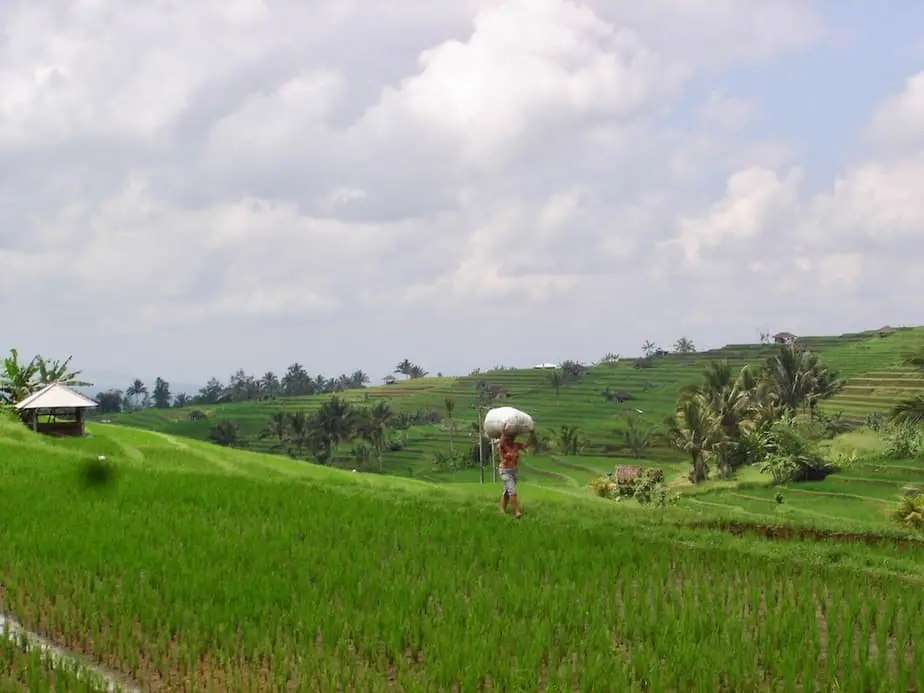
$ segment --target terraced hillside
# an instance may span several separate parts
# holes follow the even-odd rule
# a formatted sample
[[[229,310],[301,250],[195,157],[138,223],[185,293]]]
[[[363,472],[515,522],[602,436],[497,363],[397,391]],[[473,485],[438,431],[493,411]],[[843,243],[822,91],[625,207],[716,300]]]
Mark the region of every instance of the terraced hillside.
[[[589,690],[920,690],[924,685],[924,639],[914,621],[924,606],[919,583],[924,544],[902,533],[886,533],[868,506],[873,490],[855,498],[843,491],[865,477],[871,490],[910,477],[911,464],[866,468],[847,481],[787,489],[782,509],[796,506],[796,493],[814,494],[796,510],[766,512],[760,488],[730,487],[658,510],[597,499],[578,489],[579,470],[547,457],[538,462],[576,485],[551,488],[538,473],[522,483],[527,515],[519,522],[497,516],[493,487],[462,483],[445,485],[332,469],[138,429],[92,424],[87,439],[55,440],[37,436],[20,425],[0,421],[0,580],[0,611],[143,690],[312,691]],[[56,690],[101,690],[69,683],[8,643],[0,643],[0,681],[20,691],[23,663],[36,668],[27,680],[34,688],[55,680]],[[758,539],[771,513],[779,530],[813,527],[800,541]],[[825,528],[858,532],[848,538],[823,533]]]
[[[655,359],[651,368],[633,369],[633,359],[592,367],[584,378],[555,390],[549,372],[541,370],[497,370],[459,378],[427,378],[343,393],[344,398],[360,404],[384,400],[397,412],[434,411],[445,414],[443,401],[449,396],[456,401],[456,442],[472,440],[479,383],[503,389],[505,398],[494,403],[516,406],[532,413],[542,433],[552,435],[563,426],[576,426],[588,444],[583,453],[592,457],[616,457],[627,454],[620,448],[624,416],[636,413],[657,427],[673,412],[679,388],[699,379],[705,361],[727,359],[734,367],[761,362],[774,352],[774,346],[738,344],[694,354],[672,354]],[[801,343],[820,353],[825,361],[850,380],[844,392],[824,407],[830,414],[842,410],[846,419],[859,424],[868,412],[886,409],[901,398],[916,392],[924,383],[915,370],[901,366],[904,353],[924,344],[924,328],[903,330],[883,339],[872,333],[800,338]],[[274,411],[312,411],[327,398],[315,396],[203,407],[207,420],[190,421],[188,409],[150,410],[114,417],[114,422],[205,440],[216,421],[229,420],[237,424],[250,449],[273,453],[274,441],[258,437]],[[390,473],[429,477],[434,453],[449,451],[449,435],[446,422],[409,428],[403,435],[403,448],[386,454],[386,467]],[[645,454],[648,458],[664,465],[679,460],[677,453],[659,444]],[[604,391],[627,394],[632,398],[619,404],[605,400]],[[868,381],[880,386],[869,390]],[[889,372],[891,380],[878,377]]]

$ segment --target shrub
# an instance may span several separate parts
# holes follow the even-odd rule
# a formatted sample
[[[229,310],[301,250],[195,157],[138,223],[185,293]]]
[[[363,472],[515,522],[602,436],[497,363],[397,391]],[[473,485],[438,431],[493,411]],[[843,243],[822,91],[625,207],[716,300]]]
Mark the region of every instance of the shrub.
[[[600,497],[605,498],[615,499],[617,495],[617,485],[615,481],[607,475],[593,480],[589,484],[590,487],[595,494]]]
[[[458,450],[454,453],[439,451],[433,454],[432,459],[434,470],[442,472],[451,471],[455,471],[469,467],[478,465],[478,460],[477,445],[474,447],[475,455]],[[491,457],[486,457],[487,461]]]
[[[444,418],[440,411],[419,409],[415,412],[403,412],[396,415],[392,424],[395,429],[405,430],[413,426],[423,426],[437,424],[442,422]]]
[[[618,466],[614,473],[592,480],[589,484],[594,493],[598,496],[615,500],[634,498],[641,505],[649,505],[653,504],[658,507],[676,504],[679,500],[679,494],[671,492],[663,483],[663,470],[656,468],[649,468]]]
[[[886,419],[884,415],[880,412],[876,412],[869,414],[866,418],[866,426],[871,430],[875,432],[880,432],[885,427]]]
[[[822,458],[818,453],[810,437],[815,431],[810,424],[799,424],[786,420],[780,420],[761,433],[758,441],[759,447],[755,450],[749,448],[748,455],[757,454],[761,472],[770,474],[774,483],[796,482],[822,479],[835,470],[834,465]],[[752,439],[750,445],[756,444]]]
[[[390,431],[385,444],[385,449],[390,452],[396,452],[405,448],[407,444],[407,435],[400,431]]]
[[[565,360],[560,365],[562,373],[566,382],[574,382],[584,377],[588,372],[587,367],[577,361],[569,360]]]
[[[912,487],[913,488],[906,488],[900,499],[898,508],[893,512],[893,518],[902,526],[909,529],[924,530],[924,489]]]
[[[824,438],[831,439],[842,433],[850,430],[850,425],[842,419],[843,412],[839,411],[831,415],[820,412],[817,413],[817,418],[822,428],[822,434]]]
[[[887,458],[894,460],[910,459],[918,455],[921,450],[921,439],[918,430],[914,427],[907,424],[888,425],[884,430],[885,447],[884,453]]]
[[[205,412],[199,409],[195,409],[190,411],[188,415],[189,420],[194,421],[206,420],[208,418]]]

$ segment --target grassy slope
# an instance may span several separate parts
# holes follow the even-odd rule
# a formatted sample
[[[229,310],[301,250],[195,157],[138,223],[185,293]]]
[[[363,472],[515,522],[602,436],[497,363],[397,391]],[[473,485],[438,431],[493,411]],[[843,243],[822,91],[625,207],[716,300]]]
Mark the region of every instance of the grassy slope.
[[[581,457],[580,465],[595,471],[600,465],[600,455],[618,456],[620,417],[639,408],[644,418],[658,425],[672,412],[680,387],[698,380],[705,361],[725,358],[735,366],[760,362],[773,353],[773,347],[757,345],[730,345],[721,349],[689,355],[671,355],[657,361],[655,368],[634,370],[629,358],[615,365],[591,368],[589,375],[578,383],[563,388],[557,397],[548,382],[549,372],[530,370],[497,371],[460,378],[431,378],[345,393],[345,397],[358,403],[386,399],[397,412],[431,408],[442,412],[444,397],[451,396],[457,400],[458,440],[469,442],[471,424],[475,422],[476,385],[481,379],[493,386],[504,387],[510,397],[506,403],[531,412],[541,430],[550,431],[562,425],[578,425],[591,442],[587,457]],[[852,423],[861,423],[868,413],[887,410],[897,399],[924,391],[924,376],[900,364],[904,353],[924,343],[924,328],[915,328],[882,338],[866,334],[802,338],[849,381],[844,391],[824,407],[829,412],[841,411]],[[189,422],[187,410],[153,410],[113,417],[115,422],[204,440],[216,420],[227,419],[237,423],[252,449],[269,452],[272,444],[256,438],[273,411],[313,410],[325,398],[320,396],[205,407],[209,421]],[[432,453],[449,449],[448,435],[443,425],[410,428],[407,448],[385,456],[388,473],[451,481],[446,475],[432,476]],[[681,461],[675,451],[655,448],[645,456],[665,466],[669,475],[678,471],[669,464]],[[607,403],[600,394],[606,388],[630,393],[635,399],[622,404]],[[602,464],[611,469],[612,461]],[[471,478],[466,471],[461,478]]]
[[[385,690],[390,680],[407,690],[434,690],[437,684],[463,679],[467,691],[489,671],[498,689],[534,689],[536,672],[587,691],[604,683],[635,691],[642,679],[657,675],[670,687],[714,689],[713,677],[724,671],[737,690],[758,690],[755,660],[775,676],[811,665],[790,635],[757,637],[750,620],[727,619],[724,601],[706,608],[672,589],[736,602],[748,594],[732,584],[739,579],[786,605],[790,627],[815,639],[813,592],[830,600],[832,642],[838,628],[858,617],[838,612],[854,599],[894,599],[901,609],[919,609],[920,593],[892,576],[918,574],[924,565],[924,547],[767,542],[689,528],[689,523],[723,516],[724,508],[690,505],[655,513],[524,482],[527,518],[519,524],[495,516],[496,487],[462,483],[443,486],[389,476],[351,473],[130,428],[94,424],[87,439],[52,441],[0,422],[0,585],[0,607],[34,628],[154,687],[175,687],[186,674],[243,691],[249,674],[282,680],[297,671],[301,685],[328,691],[349,680],[359,690]],[[104,454],[119,470],[112,487],[80,490],[80,465]],[[820,513],[804,519],[835,528],[877,526],[866,518],[840,519]],[[619,617],[611,607],[636,589],[619,577],[668,590],[624,601]],[[692,646],[684,640],[684,627],[701,632]],[[619,637],[628,654],[604,644]],[[725,654],[728,642],[736,642],[734,663]],[[790,584],[805,585],[806,592],[788,593]],[[259,664],[264,654],[272,664],[268,671]],[[774,660],[775,651],[795,657]],[[655,673],[651,663],[669,662]]]

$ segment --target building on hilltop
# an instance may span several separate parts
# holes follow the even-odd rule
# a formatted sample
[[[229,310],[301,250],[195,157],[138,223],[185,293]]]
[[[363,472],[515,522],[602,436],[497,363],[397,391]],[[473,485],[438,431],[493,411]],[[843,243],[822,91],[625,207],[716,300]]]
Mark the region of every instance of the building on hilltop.
[[[793,333],[783,331],[778,333],[773,336],[773,341],[777,344],[791,344],[795,342],[797,338]]]
[[[879,337],[886,337],[893,334],[897,332],[897,329],[888,325],[882,327],[877,330]]]
[[[391,385],[396,383],[397,379],[392,375],[388,375],[383,378],[385,386],[386,385]]]
[[[46,435],[79,437],[85,435],[85,419],[86,411],[97,407],[98,403],[71,389],[58,383],[51,383],[17,403],[15,407],[23,421],[35,431]],[[46,421],[39,421],[43,414],[51,418]]]

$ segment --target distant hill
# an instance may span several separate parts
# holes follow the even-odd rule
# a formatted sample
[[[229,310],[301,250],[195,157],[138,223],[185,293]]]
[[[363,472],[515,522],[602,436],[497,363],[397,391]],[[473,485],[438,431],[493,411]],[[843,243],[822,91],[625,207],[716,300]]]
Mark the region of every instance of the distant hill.
[[[611,458],[628,456],[622,445],[623,418],[632,412],[659,428],[674,410],[680,388],[698,381],[707,361],[724,359],[737,368],[747,363],[759,364],[775,352],[774,344],[732,344],[718,349],[688,354],[672,353],[651,358],[644,368],[635,367],[635,358],[587,367],[585,375],[556,389],[554,371],[540,368],[497,370],[456,378],[423,378],[340,393],[344,399],[359,404],[386,400],[394,411],[405,414],[433,412],[428,423],[422,415],[419,425],[411,425],[402,431],[397,442],[385,455],[385,468],[392,473],[427,477],[432,472],[434,455],[449,451],[449,435],[444,401],[448,398],[455,400],[456,445],[472,446],[479,388],[487,388],[500,393],[493,406],[508,404],[531,413],[541,433],[553,436],[564,426],[573,427],[586,442],[583,455]],[[898,400],[924,392],[924,377],[903,363],[903,355],[924,345],[924,328],[906,328],[882,338],[874,332],[799,338],[799,343],[817,352],[848,381],[842,392],[821,407],[830,415],[841,411],[843,420],[852,425],[862,425],[869,414],[888,411]],[[116,423],[206,440],[215,423],[225,420],[235,423],[247,448],[264,452],[278,451],[271,438],[258,437],[274,412],[314,411],[330,395],[199,406],[206,419],[190,420],[191,408],[143,411],[109,417]],[[679,460],[678,453],[656,439],[646,458],[666,463]]]

